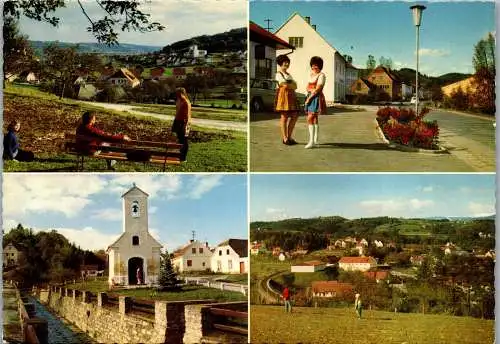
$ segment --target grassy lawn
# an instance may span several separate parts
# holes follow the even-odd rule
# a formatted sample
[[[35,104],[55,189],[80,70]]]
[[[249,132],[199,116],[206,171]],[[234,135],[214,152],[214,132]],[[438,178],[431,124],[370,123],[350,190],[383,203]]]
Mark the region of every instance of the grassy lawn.
[[[247,122],[247,110],[233,110],[212,108],[202,107],[192,107],[192,118],[198,118],[214,120],[232,121]],[[175,106],[173,105],[142,104],[135,104],[137,107],[132,108],[132,110],[151,113],[168,115],[175,116]]]
[[[494,321],[477,319],[469,317],[458,317],[442,315],[431,315],[396,313],[377,311],[364,311],[363,319],[359,320],[355,317],[354,310],[350,308],[294,308],[292,314],[285,314],[282,307],[274,306],[251,306],[251,329],[250,342],[255,343],[327,343],[350,344],[374,344],[397,343],[418,344],[471,343],[494,343]]]
[[[57,97],[29,87],[7,86],[4,98],[4,132],[10,121],[16,118],[21,121],[21,129],[19,136],[22,148],[35,152],[35,161],[28,163],[4,161],[4,172],[20,171],[25,172],[32,171],[75,171],[76,157],[65,153],[63,147],[65,133],[74,133],[83,112],[94,108],[71,100],[64,99],[60,101]],[[167,172],[243,172],[247,170],[247,142],[246,133],[193,127],[190,137],[188,161],[178,166],[167,166]],[[114,111],[109,111],[98,107],[97,126],[106,131],[114,133],[122,132],[134,139],[164,142],[177,140],[170,130],[172,122]],[[129,172],[162,171],[162,165],[158,165],[128,162],[118,162],[115,166],[116,172]],[[85,171],[106,171],[106,162],[99,159],[86,158]]]
[[[279,261],[277,257],[270,256],[266,255],[257,255],[251,257],[251,261],[250,272],[253,280],[257,279],[261,280],[271,275],[280,271],[290,271],[291,266],[292,262],[288,260],[282,261],[284,262]]]
[[[241,293],[236,292],[224,291],[212,288],[206,288],[202,286],[193,286],[195,285],[184,286],[181,291],[163,292],[159,292],[154,295],[152,289],[143,289],[117,290],[109,291],[107,281],[101,279],[96,281],[90,280],[85,282],[81,282],[73,284],[67,284],[65,288],[90,291],[94,293],[103,292],[145,299],[149,299],[173,301],[204,299],[214,299],[218,301],[246,301],[247,297]]]

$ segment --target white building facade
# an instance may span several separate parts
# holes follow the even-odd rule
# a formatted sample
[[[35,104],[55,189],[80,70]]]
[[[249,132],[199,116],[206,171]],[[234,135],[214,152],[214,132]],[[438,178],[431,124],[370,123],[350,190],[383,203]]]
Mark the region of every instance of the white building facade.
[[[220,244],[214,249],[211,262],[212,272],[236,274],[248,272],[248,241],[239,239],[230,239]]]
[[[151,284],[156,283],[159,274],[160,260],[160,253],[162,246],[157,240],[152,237],[148,230],[148,194],[137,187],[135,185],[122,196],[123,216],[123,233],[115,242],[108,246],[107,252],[108,256],[109,281],[116,285],[131,285],[140,283]]]
[[[320,56],[323,60],[323,72],[326,76],[326,82],[323,92],[327,102],[336,102],[345,101],[346,97],[346,62],[343,56],[322,37],[316,30],[316,26],[311,24],[311,17],[302,17],[299,13],[295,13],[276,31],[275,35],[291,44],[295,47],[295,51],[289,55],[291,62],[289,72],[294,78],[298,85],[297,91],[303,93],[307,93],[306,90],[309,77],[311,71],[310,66],[310,60],[312,56]],[[277,50],[278,55],[289,51]]]
[[[172,263],[175,269],[180,273],[194,271],[205,271],[211,269],[211,261],[212,253],[207,242],[203,243],[192,239],[189,243],[173,253],[174,258],[172,259]]]

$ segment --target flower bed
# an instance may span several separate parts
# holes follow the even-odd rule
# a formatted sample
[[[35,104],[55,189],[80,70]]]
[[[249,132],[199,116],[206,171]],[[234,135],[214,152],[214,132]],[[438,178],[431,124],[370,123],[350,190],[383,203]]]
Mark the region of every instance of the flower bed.
[[[378,124],[386,138],[391,142],[411,147],[429,149],[439,149],[438,144],[439,129],[436,121],[424,121],[423,118],[429,113],[429,109],[423,108],[417,116],[412,109],[401,109],[389,107],[384,107],[377,110],[377,120]]]

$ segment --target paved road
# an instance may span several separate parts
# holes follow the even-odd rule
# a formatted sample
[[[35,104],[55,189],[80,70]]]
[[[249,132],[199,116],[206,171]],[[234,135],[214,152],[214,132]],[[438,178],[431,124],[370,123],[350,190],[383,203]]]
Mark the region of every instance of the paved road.
[[[320,117],[320,147],[313,149],[303,149],[308,137],[306,119],[302,116],[297,123],[295,138],[300,144],[293,146],[282,145],[279,134],[279,118],[271,113],[255,114],[251,115],[250,132],[250,170],[257,172],[269,172],[273,171],[292,172],[459,172],[494,171],[494,161],[478,162],[476,155],[470,152],[468,146],[461,143],[461,151],[458,147],[450,154],[437,154],[426,152],[408,152],[392,149],[379,137],[376,130],[375,115],[377,107],[364,108],[368,111],[354,111],[350,109],[330,109],[328,114]]]
[[[247,122],[238,122],[217,120],[213,120],[196,118],[192,118],[193,125],[197,125],[197,126],[216,129],[223,130],[230,130],[246,132],[247,130]],[[173,120],[174,116],[158,114],[133,110],[131,109],[139,107],[135,105],[118,104],[110,103],[92,102],[82,101],[82,102],[90,105],[118,111],[126,111],[132,114],[142,116],[147,116],[157,118],[162,120],[171,121]]]

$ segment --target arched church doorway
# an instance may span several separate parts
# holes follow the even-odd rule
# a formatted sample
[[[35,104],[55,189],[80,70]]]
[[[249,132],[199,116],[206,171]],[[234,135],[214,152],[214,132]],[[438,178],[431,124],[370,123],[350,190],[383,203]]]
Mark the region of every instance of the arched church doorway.
[[[143,265],[144,260],[142,258],[138,257],[134,257],[129,259],[128,264],[128,277],[129,285],[134,285],[138,284],[138,276],[140,279],[141,284],[144,284],[145,275],[144,274],[144,263]],[[139,273],[138,271],[139,268]]]

